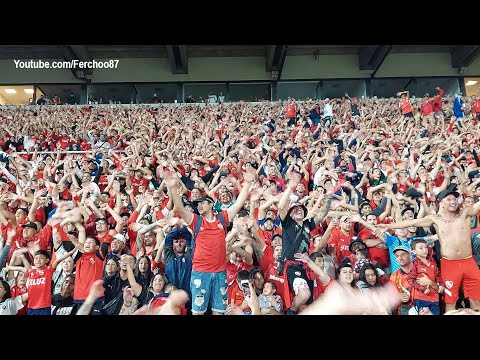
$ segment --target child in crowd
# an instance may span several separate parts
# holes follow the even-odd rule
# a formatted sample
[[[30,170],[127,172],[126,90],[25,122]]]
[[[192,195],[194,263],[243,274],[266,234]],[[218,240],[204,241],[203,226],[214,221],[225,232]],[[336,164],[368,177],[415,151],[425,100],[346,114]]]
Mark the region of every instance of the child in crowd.
[[[440,315],[439,298],[439,293],[442,293],[444,289],[443,282],[438,268],[435,262],[427,259],[428,253],[428,248],[425,240],[421,239],[411,241],[411,248],[416,257],[413,261],[413,265],[408,276],[408,283],[416,289],[419,290],[414,292],[414,305],[419,313],[421,308],[426,308],[430,309],[433,315]]]
[[[283,309],[283,303],[281,297],[276,293],[277,287],[275,283],[270,281],[265,281],[263,289],[263,293],[259,295],[258,300],[259,298],[259,304],[260,310],[262,315],[283,315],[282,311]]]

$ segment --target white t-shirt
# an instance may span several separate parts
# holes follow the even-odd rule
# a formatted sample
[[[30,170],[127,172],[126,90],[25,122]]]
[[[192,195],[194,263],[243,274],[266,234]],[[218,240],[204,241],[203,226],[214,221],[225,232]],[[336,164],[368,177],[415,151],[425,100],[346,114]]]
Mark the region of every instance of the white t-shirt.
[[[0,315],[16,315],[18,311],[24,307],[24,305],[22,301],[21,296],[17,296],[17,297],[8,299],[3,302],[0,303]]]
[[[323,110],[324,116],[324,118],[329,116],[332,117],[333,117],[333,111],[332,106],[328,103],[326,104],[325,105]]]

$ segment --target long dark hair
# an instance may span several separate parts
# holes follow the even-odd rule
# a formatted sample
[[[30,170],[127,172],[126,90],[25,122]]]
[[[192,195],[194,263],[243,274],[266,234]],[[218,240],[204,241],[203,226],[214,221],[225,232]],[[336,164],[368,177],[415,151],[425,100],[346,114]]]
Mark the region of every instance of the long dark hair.
[[[363,281],[366,285],[368,287],[380,287],[381,285],[379,281],[379,277],[374,266],[368,262],[361,267],[359,274],[359,281]],[[370,269],[374,271],[376,278],[376,280],[375,285],[368,284],[365,273],[367,269]]]
[[[136,277],[144,278],[144,288],[147,289],[149,288],[154,276],[151,267],[151,261],[149,257],[144,255],[138,259],[134,273]],[[140,272],[139,267],[140,262],[143,258],[147,260],[147,270],[145,275]]]
[[[3,280],[0,280],[5,290],[5,294],[1,300],[3,302],[10,298],[11,298],[11,293],[10,286],[7,281]]]

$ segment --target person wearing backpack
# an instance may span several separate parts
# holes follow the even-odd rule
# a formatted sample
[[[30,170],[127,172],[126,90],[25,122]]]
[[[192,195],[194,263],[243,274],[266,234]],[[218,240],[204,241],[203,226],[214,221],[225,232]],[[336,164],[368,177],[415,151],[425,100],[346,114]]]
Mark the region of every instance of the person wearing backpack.
[[[213,214],[214,199],[207,195],[202,196],[195,200],[199,215],[194,214],[186,209],[178,192],[178,178],[172,173],[166,174],[164,180],[174,205],[173,211],[181,216],[193,233],[192,240],[193,253],[192,272],[190,284],[191,289],[192,315],[203,315],[210,306],[213,315],[221,315],[225,313],[227,304],[227,281],[226,268],[227,264],[226,251],[226,233],[231,221],[242,208],[248,196],[248,191],[251,183],[255,181],[255,172],[243,173],[245,181],[235,204],[229,208],[217,214]]]

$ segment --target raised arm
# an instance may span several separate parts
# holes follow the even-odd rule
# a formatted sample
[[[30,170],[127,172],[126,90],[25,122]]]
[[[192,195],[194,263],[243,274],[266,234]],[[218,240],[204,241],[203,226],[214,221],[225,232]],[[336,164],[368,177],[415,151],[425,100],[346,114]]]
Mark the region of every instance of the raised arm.
[[[231,222],[234,218],[243,207],[248,195],[249,188],[251,183],[255,182],[255,173],[247,172],[243,174],[245,180],[241,191],[234,205],[227,209],[228,215],[228,216]]]
[[[401,229],[411,227],[427,227],[431,226],[434,222],[433,219],[433,215],[429,215],[429,216],[419,219],[417,219],[407,220],[395,223],[385,224],[379,224],[376,226],[380,228],[393,229]]]
[[[175,174],[171,173],[167,173],[169,174],[165,174],[165,178],[164,181],[169,193],[169,197],[172,199],[174,206],[174,211],[177,211],[186,223],[189,224],[193,221],[193,214],[184,207],[182,200],[178,192],[178,183],[179,179],[175,177]]]
[[[467,215],[469,216],[473,216],[477,215],[480,210],[480,200],[473,205],[471,207],[467,208]]]
[[[329,275],[325,273],[326,272],[313,262],[307,254],[302,254],[298,253],[294,255],[295,259],[302,262],[307,264],[310,268],[315,273],[319,276],[322,283],[322,285],[326,286],[330,283],[331,279]]]
[[[295,189],[298,183],[298,182],[293,180],[293,178],[290,178],[286,189],[283,193],[280,199],[278,206],[280,218],[283,220],[285,219],[288,212],[288,206],[290,198],[290,196],[292,193],[293,189]]]

